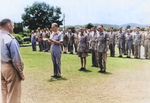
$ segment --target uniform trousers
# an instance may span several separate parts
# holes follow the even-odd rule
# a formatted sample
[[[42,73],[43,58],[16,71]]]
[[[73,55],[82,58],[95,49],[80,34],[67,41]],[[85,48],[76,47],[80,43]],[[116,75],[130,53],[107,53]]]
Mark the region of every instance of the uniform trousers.
[[[148,58],[149,57],[150,59],[150,40],[145,40],[144,43],[145,53],[145,57]]]
[[[39,41],[38,40],[39,46],[40,51],[43,51],[43,40]]]
[[[96,50],[92,49],[91,51],[92,55],[92,65],[94,66],[98,66],[97,59],[97,54]]]
[[[54,72],[54,76],[61,76],[61,47],[58,45],[52,45],[51,48],[51,57],[53,62]]]
[[[107,57],[107,52],[102,52],[104,53],[98,52],[98,63],[100,67],[100,69],[105,69],[106,71],[106,67]]]
[[[1,60],[1,81],[2,97],[2,103],[20,103],[21,97],[21,79],[12,63],[10,62],[2,62]]]
[[[32,50],[35,51],[36,51],[36,40],[32,40]]]
[[[134,51],[135,55],[134,53],[135,58],[140,58],[140,52],[141,46],[139,45],[134,45]]]
[[[115,56],[115,43],[111,43],[110,45],[109,43],[110,55],[111,56]]]

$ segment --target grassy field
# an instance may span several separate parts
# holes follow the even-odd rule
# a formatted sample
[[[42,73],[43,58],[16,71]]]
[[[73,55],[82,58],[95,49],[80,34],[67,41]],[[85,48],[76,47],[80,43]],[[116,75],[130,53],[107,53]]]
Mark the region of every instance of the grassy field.
[[[39,52],[37,51],[33,52],[31,47],[21,47],[20,49],[22,57],[22,59],[24,63],[24,71],[26,76],[26,80],[22,82],[22,103],[123,103],[119,101],[123,101],[127,99],[119,98],[120,94],[119,90],[123,89],[123,85],[120,89],[117,89],[111,92],[111,88],[112,90],[120,84],[116,84],[117,82],[119,83],[127,78],[132,80],[141,70],[141,67],[143,70],[143,65],[147,64],[150,60],[135,59],[132,57],[131,59],[125,58],[126,56],[122,58],[118,58],[118,52],[116,48],[116,57],[109,57],[109,53],[108,52],[107,65],[107,73],[98,73],[99,69],[99,68],[95,67],[91,67],[92,63],[91,58],[91,53],[87,58],[87,64],[86,68],[87,70],[86,72],[80,71],[77,70],[81,68],[80,62],[80,58],[75,54],[62,54],[61,62],[62,74],[62,78],[58,78],[56,79],[51,77],[53,74],[53,66],[51,58],[50,52]],[[112,97],[107,98],[111,93]],[[108,85],[107,91],[106,93],[105,90]],[[146,65],[145,69],[149,68]],[[128,103],[132,103],[134,102],[130,102]]]

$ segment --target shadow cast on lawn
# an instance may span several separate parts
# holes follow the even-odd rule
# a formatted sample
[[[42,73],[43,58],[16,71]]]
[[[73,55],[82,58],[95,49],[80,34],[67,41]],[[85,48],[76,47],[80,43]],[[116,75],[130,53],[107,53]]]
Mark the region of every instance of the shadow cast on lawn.
[[[89,70],[86,69],[86,70],[81,71],[87,73],[92,72],[93,71]]]
[[[67,80],[67,79],[63,77],[57,78],[53,78],[53,77],[49,80],[47,81],[50,82],[62,80]]]
[[[110,72],[104,72],[101,74],[109,75],[113,73]]]

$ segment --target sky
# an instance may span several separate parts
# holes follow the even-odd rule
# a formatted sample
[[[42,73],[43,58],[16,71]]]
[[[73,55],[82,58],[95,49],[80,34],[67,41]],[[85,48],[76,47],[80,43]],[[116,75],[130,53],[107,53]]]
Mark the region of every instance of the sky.
[[[62,16],[63,18],[63,12],[65,15],[65,25],[84,25],[90,23],[96,24],[94,23],[103,24],[113,24],[120,25],[128,23],[135,23],[147,25],[150,24],[150,0],[37,0],[38,3],[39,2],[44,2],[50,5],[55,7],[57,6],[61,8]],[[21,16],[24,12],[24,8],[25,8],[28,6],[32,6],[33,3],[36,2],[36,0],[0,0],[0,21],[5,18],[9,18],[10,19],[14,22],[20,22],[22,21]]]

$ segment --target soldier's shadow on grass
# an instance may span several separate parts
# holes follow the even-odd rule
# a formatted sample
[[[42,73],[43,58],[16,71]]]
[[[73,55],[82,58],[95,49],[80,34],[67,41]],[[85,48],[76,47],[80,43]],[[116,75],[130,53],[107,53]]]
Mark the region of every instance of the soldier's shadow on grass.
[[[85,70],[83,71],[82,72],[88,73],[93,71],[90,70]]]
[[[68,80],[64,77],[56,78],[51,77],[51,79],[47,81],[50,82],[51,82],[63,80]]]
[[[101,74],[109,75],[113,74],[110,72],[102,72]]]

